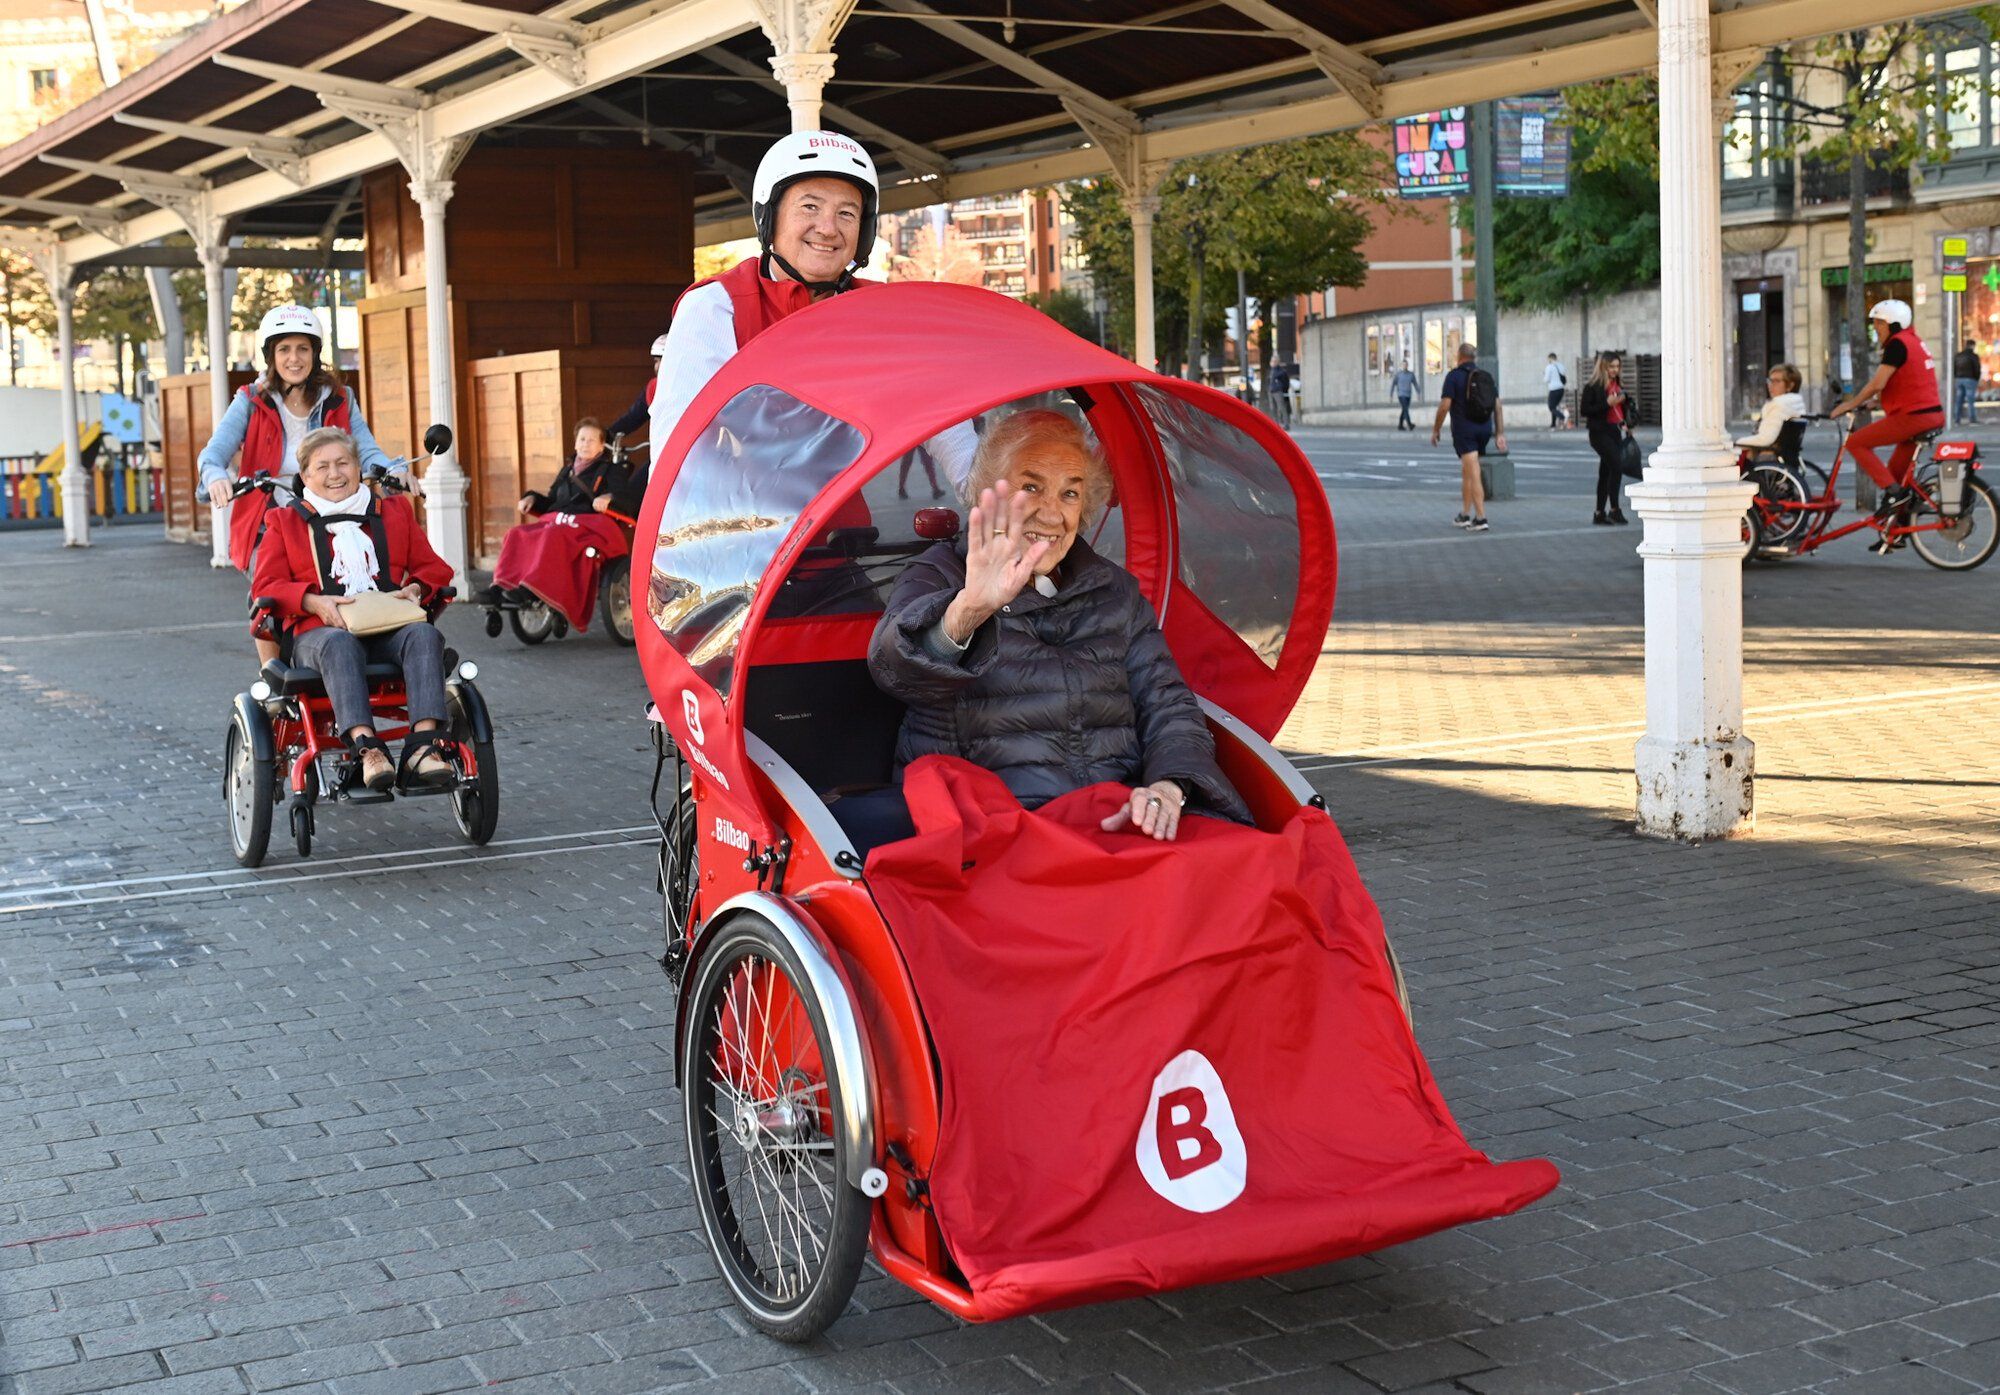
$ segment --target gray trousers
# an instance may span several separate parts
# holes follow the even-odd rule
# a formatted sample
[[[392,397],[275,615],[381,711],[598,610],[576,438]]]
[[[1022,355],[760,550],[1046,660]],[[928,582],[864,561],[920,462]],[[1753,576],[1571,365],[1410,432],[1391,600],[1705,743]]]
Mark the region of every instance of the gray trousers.
[[[431,623],[415,623],[393,632],[362,639],[345,630],[322,626],[304,633],[294,642],[292,664],[317,670],[333,706],[337,730],[344,735],[358,725],[373,726],[364,666],[368,662],[393,662],[402,666],[410,724],[430,719],[442,722],[446,716],[443,665],[445,643],[441,632]]]

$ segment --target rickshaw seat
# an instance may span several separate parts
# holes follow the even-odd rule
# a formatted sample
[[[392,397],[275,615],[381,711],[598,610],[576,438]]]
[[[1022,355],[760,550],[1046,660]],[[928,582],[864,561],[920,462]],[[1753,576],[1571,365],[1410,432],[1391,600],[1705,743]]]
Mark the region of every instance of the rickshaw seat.
[[[896,742],[905,712],[901,703],[881,691],[871,676],[865,659],[834,660],[758,665],[747,671],[744,692],[744,725],[787,762],[819,794],[875,788],[891,783]]]
[[[274,695],[285,696],[311,695],[324,696],[325,692],[321,675],[316,669],[291,664],[279,657],[264,662],[259,675],[271,688]],[[402,681],[401,667],[395,663],[371,662],[364,665],[364,676],[372,690],[382,683]],[[442,663],[447,675],[456,669],[458,661],[457,653],[448,647]]]

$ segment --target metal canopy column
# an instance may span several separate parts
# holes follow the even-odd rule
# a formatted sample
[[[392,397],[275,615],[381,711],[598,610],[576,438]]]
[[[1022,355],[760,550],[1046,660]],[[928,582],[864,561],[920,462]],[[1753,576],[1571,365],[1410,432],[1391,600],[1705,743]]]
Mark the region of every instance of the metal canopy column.
[[[456,138],[429,144],[409,182],[409,191],[419,207],[424,236],[426,333],[431,419],[455,431],[455,366],[449,304],[445,211],[454,189],[449,177],[470,145],[470,140]],[[428,535],[439,555],[451,565],[455,583],[463,587],[469,568],[467,506],[468,478],[457,461],[455,447],[432,458],[423,479]]]
[[[1703,0],[1662,0],[1658,8],[1662,274],[1662,442],[1643,481],[1628,491],[1644,522],[1646,731],[1636,750],[1638,828],[1651,836],[1694,842],[1746,830],[1754,824],[1754,745],[1742,732],[1741,517],[1751,489],[1738,476],[1723,419],[1719,149],[1715,136],[1708,4]]]
[[[89,477],[84,467],[80,437],[80,406],[76,380],[74,324],[75,290],[71,282],[69,265],[58,243],[52,241],[34,255],[56,306],[61,389],[60,410],[64,464],[60,479],[64,547],[89,547],[91,496]]]
[[[1134,359],[1142,368],[1157,369],[1152,226],[1162,200],[1149,188],[1141,193],[1126,192],[1134,243]]]
[[[760,25],[775,50],[770,62],[772,72],[784,87],[791,114],[791,130],[798,131],[820,129],[822,94],[835,69],[834,40],[854,8],[855,0],[751,0]]]

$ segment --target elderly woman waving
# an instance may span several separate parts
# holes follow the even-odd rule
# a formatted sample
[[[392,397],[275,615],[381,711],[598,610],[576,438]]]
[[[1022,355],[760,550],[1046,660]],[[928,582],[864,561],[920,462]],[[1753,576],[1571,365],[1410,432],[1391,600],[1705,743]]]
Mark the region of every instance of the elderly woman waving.
[[[272,509],[255,560],[252,595],[271,598],[294,635],[292,662],[319,671],[339,730],[361,757],[362,782],[378,792],[395,784],[397,772],[373,724],[365,667],[368,662],[396,662],[402,669],[411,731],[402,755],[407,774],[426,784],[448,784],[455,776],[450,762],[436,748],[446,710],[442,633],[424,619],[363,638],[351,632],[345,615],[363,593],[383,591],[429,608],[452,577],[451,567],[432,549],[407,499],[391,496],[378,501],[362,484],[355,439],[342,429],[326,427],[308,432],[298,445],[299,499],[292,507]]]
[[[964,491],[972,505],[966,536],[924,552],[904,573],[872,638],[869,662],[876,684],[908,706],[898,743],[897,769],[929,753],[955,755],[995,772],[1023,805],[1031,808],[1086,785],[1110,781],[1132,786],[1126,804],[1104,822],[1107,832],[1127,827],[1161,841],[1175,838],[1185,808],[1248,823],[1248,809],[1221,773],[1199,704],[1183,680],[1135,578],[1091,550],[1078,534],[1106,508],[1111,488],[1109,472],[1070,417],[1039,408],[1013,414],[983,435]]]

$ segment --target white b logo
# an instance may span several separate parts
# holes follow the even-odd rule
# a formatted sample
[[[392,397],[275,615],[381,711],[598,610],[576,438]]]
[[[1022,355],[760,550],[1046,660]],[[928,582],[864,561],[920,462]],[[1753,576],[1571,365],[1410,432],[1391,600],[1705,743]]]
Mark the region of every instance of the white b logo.
[[[1136,1144],[1137,1164],[1148,1185],[1163,1198],[1185,1210],[1203,1213],[1219,1210],[1234,1201],[1244,1190],[1247,1179],[1247,1153],[1224,1086],[1212,1063],[1198,1051],[1187,1049],[1174,1058],[1156,1076]]]
[[[693,691],[684,689],[681,694],[684,720],[689,733],[697,744],[705,745],[705,735],[702,723],[699,701]]]

